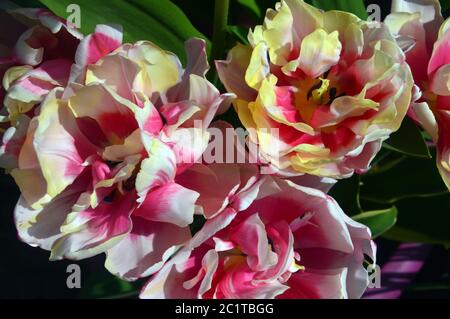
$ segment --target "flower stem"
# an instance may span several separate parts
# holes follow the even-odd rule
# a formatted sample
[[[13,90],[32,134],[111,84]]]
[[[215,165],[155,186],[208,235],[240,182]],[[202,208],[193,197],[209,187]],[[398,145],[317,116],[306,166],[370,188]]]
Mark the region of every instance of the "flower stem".
[[[210,58],[210,64],[213,72],[210,73],[211,79],[214,85],[218,78],[215,69],[214,60],[223,58],[223,54],[225,50],[227,28],[228,22],[229,0],[215,0],[214,19],[213,40],[212,44],[212,48]]]

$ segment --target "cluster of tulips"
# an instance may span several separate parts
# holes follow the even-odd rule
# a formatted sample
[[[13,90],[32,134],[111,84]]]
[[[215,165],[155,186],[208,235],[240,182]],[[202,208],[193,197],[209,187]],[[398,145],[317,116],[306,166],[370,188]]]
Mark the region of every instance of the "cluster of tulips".
[[[206,77],[209,67],[204,40],[193,38],[186,42],[187,63],[183,66],[178,57],[151,42],[122,43],[122,30],[108,25],[98,25],[93,34],[83,35],[64,20],[43,9],[18,9],[2,16],[3,22],[19,25],[20,35],[11,35],[9,43],[1,43],[0,127],[1,131],[0,166],[14,179],[22,194],[13,213],[20,240],[49,251],[51,261],[66,258],[79,260],[106,253],[105,267],[114,275],[129,281],[149,277],[139,296],[143,298],[360,298],[369,284],[368,263],[376,263],[376,248],[369,228],[351,219],[327,193],[336,181],[367,172],[384,141],[397,130],[407,116],[426,131],[436,145],[438,167],[444,181],[450,186],[450,20],[443,21],[438,1],[393,0],[393,10],[383,22],[365,22],[349,12],[322,11],[300,0],[283,0],[267,12],[263,23],[248,32],[248,45],[238,44],[230,50],[226,60],[215,61],[215,67],[227,93],[221,93]],[[257,146],[257,152],[248,153],[248,147],[238,147],[244,155],[245,161],[205,161],[202,156],[211,150],[211,130],[226,132],[232,125],[216,118],[231,107],[249,133],[245,143]],[[230,153],[237,147],[224,147],[225,156]],[[225,140],[237,137],[223,133]]]

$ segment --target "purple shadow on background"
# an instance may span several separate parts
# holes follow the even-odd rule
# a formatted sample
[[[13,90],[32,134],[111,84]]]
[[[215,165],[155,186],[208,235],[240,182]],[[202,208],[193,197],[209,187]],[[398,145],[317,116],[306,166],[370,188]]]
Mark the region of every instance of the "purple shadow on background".
[[[381,288],[369,288],[363,296],[363,299],[398,299],[402,294],[403,290],[411,284],[412,284],[416,276],[422,268],[431,250],[432,245],[409,243],[403,243],[405,244],[400,244],[388,261],[381,267]]]

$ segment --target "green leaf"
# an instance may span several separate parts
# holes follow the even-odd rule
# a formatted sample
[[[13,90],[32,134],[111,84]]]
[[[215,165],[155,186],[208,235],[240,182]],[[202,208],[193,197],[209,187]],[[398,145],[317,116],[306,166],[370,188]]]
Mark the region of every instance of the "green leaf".
[[[426,159],[401,156],[379,166],[377,164],[369,173],[362,176],[361,181],[360,198],[367,201],[384,204],[394,204],[399,200],[416,197],[427,197],[440,195],[448,192],[446,185],[443,182],[438,170],[434,159]]]
[[[337,10],[349,12],[354,14],[365,21],[368,17],[365,5],[363,0],[309,0],[305,2],[307,2],[318,8],[319,8],[325,11],[333,10]]]
[[[247,25],[261,24],[266,12],[270,8],[274,9],[276,4],[280,0],[233,0],[230,4],[232,11],[232,20],[237,19],[237,21],[232,21],[236,24],[240,24],[243,23]]]
[[[387,209],[370,211],[359,214],[351,217],[355,220],[367,226],[371,229],[372,234],[372,238],[375,238],[382,234],[392,227],[393,227],[396,221],[398,212],[395,206]]]
[[[442,9],[442,11],[443,13],[448,10],[450,9],[450,0],[440,0],[441,5]]]
[[[263,13],[264,12],[262,8],[258,5],[257,0],[237,0],[237,3],[245,7],[255,14],[257,17],[261,17]]]
[[[95,298],[112,299],[132,297],[137,297],[139,293],[140,288],[144,283],[146,279],[139,280],[135,282],[128,282],[114,276],[105,270],[102,270],[93,274],[82,283],[79,298]]]
[[[235,39],[243,44],[249,44],[247,37],[248,31],[248,29],[244,27],[232,25],[228,26],[228,30],[229,32]]]
[[[192,5],[192,1],[186,0],[171,0],[171,2],[178,6],[189,19],[194,26],[210,39],[212,39],[213,26],[214,22],[214,5],[215,1],[211,0],[195,0],[195,5]],[[198,9],[201,8],[201,10]]]
[[[411,198],[399,201],[395,204],[398,210],[398,217],[396,225],[382,236],[392,240],[406,242],[415,242],[435,244],[441,244],[450,247],[450,193],[438,196],[426,198]]]
[[[330,196],[331,196],[338,202],[340,206],[347,215],[351,216],[359,214],[362,212],[361,206],[359,201],[360,183],[360,179],[359,175],[355,174],[350,178],[338,181],[332,188],[329,192]]]
[[[408,118],[405,118],[399,130],[391,135],[391,137],[382,145],[386,148],[396,152],[410,156],[416,157],[427,158],[431,158],[431,155],[419,128]]]
[[[149,40],[162,47],[163,49],[171,51],[178,55],[181,60],[185,61],[184,41],[192,37],[199,37],[207,40],[201,33],[194,28],[188,19],[180,9],[169,0],[123,0],[105,1],[77,0],[76,3],[81,7],[81,31],[85,34],[92,33],[97,24],[119,24],[123,27],[124,37],[124,42],[134,42],[140,40]],[[66,19],[69,15],[66,11],[67,6],[74,2],[71,0],[39,0],[52,11],[59,16]],[[208,49],[210,45],[207,41]]]

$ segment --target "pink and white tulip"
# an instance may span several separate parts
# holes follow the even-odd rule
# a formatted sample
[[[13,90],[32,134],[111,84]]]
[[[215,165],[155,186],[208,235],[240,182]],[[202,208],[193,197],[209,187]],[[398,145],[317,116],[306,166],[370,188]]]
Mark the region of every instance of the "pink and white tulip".
[[[264,298],[359,298],[368,286],[368,274],[363,264],[367,256],[375,261],[375,248],[369,229],[347,217],[335,201],[323,192],[274,177],[258,175],[256,169],[249,165],[214,164],[209,166],[199,165],[187,171],[191,176],[181,182],[200,192],[197,202],[205,215],[210,217],[189,243],[185,246],[152,277],[141,292],[141,298],[243,298],[247,299]],[[222,175],[228,175],[227,184],[222,187]]]
[[[109,27],[99,26],[96,33],[83,39],[78,48],[68,86],[51,90],[40,105],[39,112],[30,122],[18,158],[18,165],[11,172],[22,193],[15,212],[16,223],[21,239],[30,244],[51,250],[51,260],[64,258],[81,259],[105,252],[107,256],[105,266],[114,274],[130,280],[153,273],[184,243],[191,238],[190,230],[199,193],[181,185],[177,180],[202,154],[209,140],[208,126],[217,112],[225,110],[234,96],[230,94],[221,95],[204,77],[208,68],[204,41],[195,38],[187,42],[188,64],[185,70],[176,56],[149,42],[119,45],[113,40],[120,37],[114,29],[111,38],[101,32]],[[117,44],[115,50],[106,49]]]
[[[238,44],[229,53],[227,61],[217,61],[219,75],[227,90],[236,94],[235,108],[244,127],[255,131],[250,137],[252,142],[260,146],[262,163],[269,163],[275,172],[285,175],[308,174],[336,178],[344,178],[366,171],[385,140],[398,129],[410,103],[413,83],[411,73],[402,51],[384,24],[366,22],[349,13],[338,11],[323,12],[301,0],[281,0],[274,9],[268,9],[263,25],[256,26],[248,35],[249,45]]]

